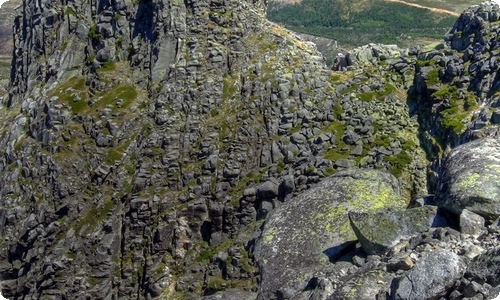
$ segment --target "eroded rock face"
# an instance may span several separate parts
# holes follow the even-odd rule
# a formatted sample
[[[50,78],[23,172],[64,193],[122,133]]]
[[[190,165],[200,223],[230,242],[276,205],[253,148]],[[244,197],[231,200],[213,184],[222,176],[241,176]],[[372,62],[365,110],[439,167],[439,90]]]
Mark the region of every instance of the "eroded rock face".
[[[339,258],[357,240],[349,224],[348,215],[349,210],[364,211],[368,212],[388,208],[402,208],[406,205],[405,200],[400,197],[398,181],[389,173],[373,170],[353,169],[338,173],[324,180],[314,187],[300,195],[288,201],[274,211],[265,223],[264,230],[256,245],[255,256],[260,268],[262,277],[261,288],[261,295],[265,300],[278,297],[291,298],[304,289],[315,273],[321,271]]]
[[[457,215],[459,215],[463,209],[467,209],[484,217],[493,220],[497,218],[500,214],[500,182],[495,179],[500,177],[500,143],[497,139],[487,138],[470,142],[453,149],[450,154],[446,157],[441,168],[440,174],[439,187],[437,191],[435,200],[438,205],[448,210]]]

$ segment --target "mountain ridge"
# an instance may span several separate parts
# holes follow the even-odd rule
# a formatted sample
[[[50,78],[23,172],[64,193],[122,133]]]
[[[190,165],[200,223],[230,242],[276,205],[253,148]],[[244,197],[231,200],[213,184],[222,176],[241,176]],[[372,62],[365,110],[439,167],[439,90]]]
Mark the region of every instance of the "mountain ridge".
[[[457,158],[481,152],[475,168],[490,178],[496,176],[497,168],[480,167],[497,163],[494,151],[477,151],[478,147],[497,148],[494,138],[500,122],[496,110],[498,83],[495,64],[499,6],[487,3],[463,13],[440,46],[423,50],[375,44],[354,49],[339,60],[340,73],[328,70],[319,51],[292,32],[266,20],[264,1],[154,1],[90,4],[77,0],[64,7],[57,0],[39,4],[24,0],[23,14],[16,18],[12,81],[0,108],[0,183],[1,277],[3,294],[9,298],[29,297],[59,299],[75,298],[194,299],[297,299],[357,299],[376,296],[411,299],[411,291],[418,290],[421,297],[490,295],[498,289],[496,281],[480,279],[489,275],[482,264],[492,260],[498,247],[495,202],[496,188],[465,172]],[[405,240],[370,248],[356,247],[356,240],[377,245],[379,237],[350,227],[355,216],[380,216],[380,208],[388,219],[410,215],[415,220],[432,220],[432,224],[397,228],[388,226],[377,229]],[[407,278],[440,279],[431,269],[438,264],[448,273],[445,281],[430,287],[423,283],[416,288]],[[435,193],[437,209],[403,209],[426,204]],[[368,257],[366,252],[389,247],[390,252]],[[279,281],[284,272],[294,285]],[[315,201],[318,194],[328,203]]]

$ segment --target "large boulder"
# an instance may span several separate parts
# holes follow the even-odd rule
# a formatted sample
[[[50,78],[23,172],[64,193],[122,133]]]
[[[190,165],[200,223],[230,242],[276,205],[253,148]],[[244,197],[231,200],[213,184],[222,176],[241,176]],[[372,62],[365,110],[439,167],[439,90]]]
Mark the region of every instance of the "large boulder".
[[[349,213],[349,219],[357,238],[360,242],[364,251],[368,254],[384,254],[401,240],[410,238],[428,230],[433,225],[437,212],[437,207],[433,206],[425,206],[406,210],[388,210],[377,212],[358,212],[354,211]]]
[[[451,151],[444,161],[441,168],[438,189],[436,193],[435,200],[438,206],[442,207],[459,216],[463,209],[467,209],[484,217],[493,220],[500,216],[500,179],[500,141],[491,138],[487,138],[470,142],[457,147]]]
[[[396,282],[393,292],[392,299],[405,300],[437,299],[441,296],[444,296],[449,288],[462,276],[464,269],[464,264],[458,255],[448,250],[442,249],[427,252],[416,264],[414,268]]]
[[[260,295],[261,299],[267,299],[280,298],[287,299],[291,298],[304,289],[315,273],[321,271],[340,256],[355,242],[356,238],[348,219],[348,212],[352,210],[369,212],[389,208],[405,208],[406,202],[400,197],[399,184],[396,178],[389,173],[375,170],[350,169],[336,174],[324,180],[309,190],[285,203],[271,214],[256,245],[254,253],[261,272],[261,288]]]

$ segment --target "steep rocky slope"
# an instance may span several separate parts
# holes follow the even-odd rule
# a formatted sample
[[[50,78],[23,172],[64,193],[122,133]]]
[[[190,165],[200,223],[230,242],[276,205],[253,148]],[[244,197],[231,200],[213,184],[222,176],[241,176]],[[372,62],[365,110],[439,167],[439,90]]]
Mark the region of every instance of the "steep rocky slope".
[[[446,120],[446,100],[436,107],[429,104],[445,84],[447,67],[466,63],[467,56],[457,54],[470,46],[458,33],[470,38],[482,30],[495,29],[499,8],[488,5],[462,15],[448,39],[454,48],[421,53],[373,44],[348,54],[342,72],[330,72],[313,46],[264,18],[265,4],[259,1],[138,1],[93,2],[23,1],[22,14],[16,17],[12,82],[1,106],[0,211],[1,246],[0,267],[3,295],[12,298],[71,299],[86,298],[99,299],[130,298],[195,299],[229,289],[219,297],[260,298],[316,295],[317,299],[353,294],[343,287],[356,287],[357,280],[371,272],[383,272],[384,265],[358,259],[359,272],[350,272],[358,268],[335,263],[340,256],[364,251],[354,245],[347,212],[352,209],[365,211],[365,204],[354,207],[343,203],[349,197],[373,202],[372,208],[383,209],[371,188],[358,190],[360,197],[349,195],[365,172],[356,168],[386,170],[398,178],[401,187],[394,187],[399,207],[419,202],[414,199],[433,191],[439,171],[439,159],[447,146],[455,146],[473,136],[474,125],[452,126]],[[258,255],[263,243],[274,243],[281,232],[268,229],[282,208],[294,207],[293,200],[310,201],[304,192],[334,173],[336,178],[353,177],[355,182],[346,187],[345,197],[335,198],[342,209],[323,214],[321,218],[341,218],[322,234],[344,228],[341,241],[350,245],[332,257],[330,250],[319,262],[328,265],[323,274],[335,274],[331,280],[312,271],[298,281],[307,283],[305,292],[272,290],[265,276],[267,262]],[[480,102],[482,95],[470,84],[482,78],[473,73],[466,85],[457,88],[458,99]],[[450,259],[451,276],[437,293],[447,292],[464,269],[459,253]],[[447,248],[464,246],[462,242],[448,243],[448,227],[434,235]],[[285,224],[307,231],[307,219],[291,220]],[[386,281],[402,274],[402,267],[393,267],[393,273],[383,275]],[[494,247],[493,238],[484,238],[477,247]],[[423,233],[421,243],[433,244],[432,233]],[[429,249],[411,244],[405,252]],[[386,181],[397,182],[394,176],[382,172]],[[394,292],[402,295],[409,288],[400,288]],[[428,268],[425,259],[417,270]],[[488,10],[482,24],[481,10]],[[409,285],[398,278],[400,287]],[[463,111],[474,113],[472,105]],[[444,59],[455,54],[458,60]],[[379,185],[378,176],[370,184]]]
[[[14,19],[16,14],[14,9],[22,4],[22,0],[10,0],[5,2],[1,5],[0,16],[0,56],[10,56],[12,52],[12,28],[14,24]]]
[[[11,0],[7,1],[1,5],[0,14],[0,96],[2,96],[6,93],[6,89],[8,84],[8,80],[10,76],[10,67],[12,59],[13,42],[12,35],[12,29],[14,24],[15,12],[15,8],[22,4],[22,0]]]

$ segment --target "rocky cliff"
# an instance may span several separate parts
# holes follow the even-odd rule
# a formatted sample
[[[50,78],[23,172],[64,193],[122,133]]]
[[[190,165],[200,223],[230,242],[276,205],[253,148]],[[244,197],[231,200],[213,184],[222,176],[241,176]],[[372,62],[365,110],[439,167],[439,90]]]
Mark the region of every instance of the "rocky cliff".
[[[454,197],[471,185],[481,190],[480,181],[466,181],[455,188],[449,184],[462,170],[444,174],[453,157],[440,164],[448,149],[473,139],[495,135],[497,119],[494,111],[496,31],[500,8],[489,3],[463,13],[440,50],[407,50],[373,44],[347,54],[342,72],[329,71],[315,47],[264,18],[264,1],[195,1],[155,0],[94,2],[49,0],[44,2],[24,1],[14,25],[14,57],[8,95],[3,98],[1,108],[0,209],[2,293],[8,298],[75,299],[199,299],[267,299],[271,298],[330,299],[380,295],[409,299],[405,293],[421,289],[429,298],[446,294],[465,295],[488,294],[498,283],[480,268],[492,250],[477,260],[475,269],[465,271],[464,254],[472,257],[497,244],[484,228],[499,215],[497,211],[481,211],[466,200],[488,202],[495,195],[495,185],[489,196]],[[392,209],[395,217],[419,223],[396,229],[395,240],[382,244],[393,254],[370,255],[355,243],[377,244],[376,237],[356,229],[361,221],[353,217]],[[446,266],[447,279],[430,291],[426,285],[412,286],[437,263]],[[403,207],[424,204],[420,196],[435,192],[443,215],[429,208],[414,218]],[[289,268],[285,280],[268,274],[282,274],[279,268]],[[361,291],[356,283],[366,279],[370,289]],[[399,238],[414,239],[394,250]],[[434,255],[426,253],[437,247],[445,248]],[[293,239],[288,240],[289,228],[294,228]],[[462,152],[475,152],[472,144]],[[305,261],[296,258],[304,250]]]
[[[8,85],[8,81],[10,77],[10,69],[12,58],[13,43],[12,34],[12,29],[14,21],[15,15],[15,8],[19,6],[23,2],[20,0],[11,0],[7,1],[1,5],[0,14],[0,97],[6,93],[6,89]]]

